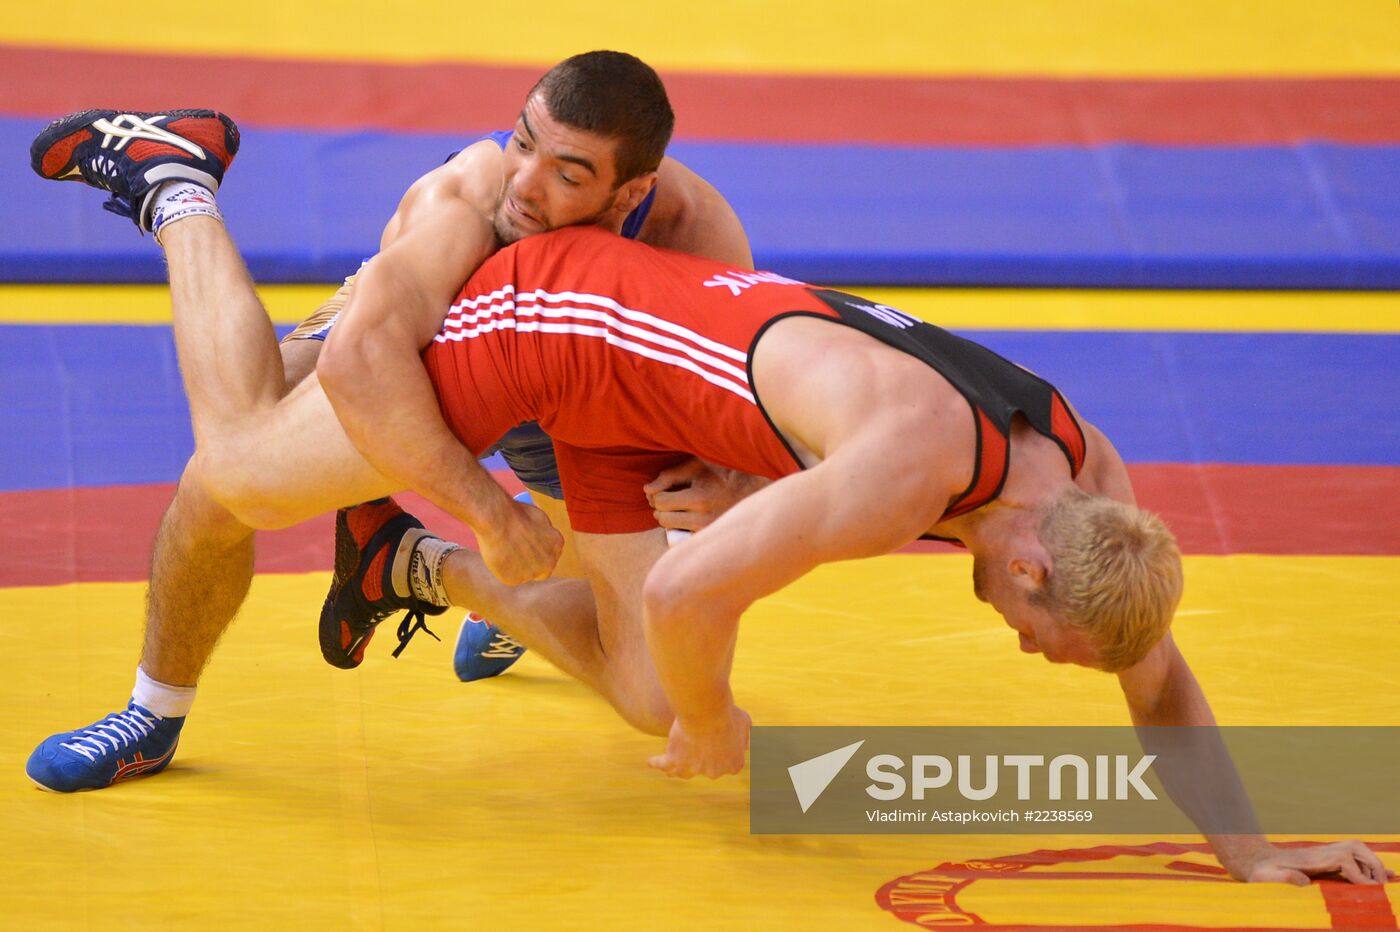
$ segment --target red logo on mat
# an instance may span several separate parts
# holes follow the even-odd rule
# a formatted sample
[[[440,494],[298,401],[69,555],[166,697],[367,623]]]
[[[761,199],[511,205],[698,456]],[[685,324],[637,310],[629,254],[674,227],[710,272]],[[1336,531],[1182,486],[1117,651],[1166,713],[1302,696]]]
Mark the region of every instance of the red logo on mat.
[[[1130,881],[1141,886],[1142,882],[1235,883],[1214,861],[1207,844],[1158,843],[1135,846],[1108,845],[1082,849],[1038,851],[994,859],[944,863],[933,869],[897,878],[881,887],[874,897],[879,906],[903,921],[928,929],[963,928],[1034,932],[1085,930],[1112,932],[1183,929],[1228,932],[1262,932],[1269,927],[1213,923],[1209,915],[1196,913],[1178,885],[1166,885],[1158,908],[1138,894],[1129,907],[1119,897],[1113,900],[1114,915],[1087,916],[1071,925],[1055,920],[1026,924],[1026,895],[1012,892],[1005,915],[996,916],[996,884],[1029,881],[1080,886],[1079,891],[1067,886],[1066,894],[1090,898],[1105,882]],[[1400,929],[1384,886],[1356,886],[1334,879],[1313,883],[1330,925],[1289,924],[1289,929]],[[1400,853],[1400,842],[1367,843],[1376,853]],[[1280,847],[1307,847],[1315,842],[1293,842]],[[1180,859],[1205,854],[1208,859]],[[1036,909],[1044,916],[1050,910]]]

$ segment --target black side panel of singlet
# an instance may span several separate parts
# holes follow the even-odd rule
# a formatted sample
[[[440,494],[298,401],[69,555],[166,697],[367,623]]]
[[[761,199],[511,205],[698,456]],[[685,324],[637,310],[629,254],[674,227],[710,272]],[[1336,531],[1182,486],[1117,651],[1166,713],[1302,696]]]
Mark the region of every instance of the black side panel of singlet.
[[[843,323],[923,361],[944,376],[975,407],[983,411],[1002,434],[1009,437],[1013,414],[1020,412],[1036,431],[1055,440],[1051,422],[1052,400],[1056,391],[1052,385],[987,348],[892,308],[833,290],[812,289],[812,293],[835,311]]]

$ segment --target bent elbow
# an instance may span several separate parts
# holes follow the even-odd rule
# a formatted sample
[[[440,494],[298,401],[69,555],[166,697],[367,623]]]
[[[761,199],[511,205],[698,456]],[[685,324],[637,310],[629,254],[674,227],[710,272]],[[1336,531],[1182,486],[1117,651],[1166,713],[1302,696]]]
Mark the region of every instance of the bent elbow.
[[[677,550],[670,550],[659,559],[648,574],[643,584],[642,599],[647,630],[662,633],[681,627],[703,624],[708,619],[716,617],[738,618],[748,607],[748,603],[736,598],[735,587],[715,584],[714,576],[706,572]]]
[[[668,551],[654,565],[643,583],[642,596],[645,622],[649,632],[654,632],[664,637],[678,629],[696,624],[702,621],[700,607],[716,608],[714,598],[705,589],[698,577],[676,551]]]
[[[685,604],[684,585],[678,574],[668,571],[664,565],[664,561],[659,561],[648,574],[643,584],[642,599],[647,628],[659,630],[675,623],[681,607]]]
[[[352,334],[338,334],[345,339],[328,339],[324,348],[318,357],[315,370],[318,380],[327,396],[333,402],[338,398],[343,398],[352,388],[354,384],[353,372],[362,369],[357,346],[358,341]]]

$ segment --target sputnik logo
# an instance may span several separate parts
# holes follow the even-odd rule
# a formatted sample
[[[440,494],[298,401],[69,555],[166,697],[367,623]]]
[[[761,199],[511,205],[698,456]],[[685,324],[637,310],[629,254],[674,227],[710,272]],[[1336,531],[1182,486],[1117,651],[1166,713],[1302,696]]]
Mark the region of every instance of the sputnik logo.
[[[787,769],[803,814],[807,812],[811,806],[825,791],[864,743],[863,739],[855,743],[793,765]]]

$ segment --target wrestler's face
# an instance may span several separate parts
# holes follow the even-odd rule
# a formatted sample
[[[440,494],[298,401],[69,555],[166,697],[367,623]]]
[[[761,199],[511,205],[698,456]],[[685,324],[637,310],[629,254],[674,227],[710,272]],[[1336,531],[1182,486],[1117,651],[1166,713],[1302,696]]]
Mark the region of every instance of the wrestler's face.
[[[504,183],[493,217],[494,230],[502,243],[509,244],[529,235],[571,225],[594,224],[618,227],[628,211],[637,178],[620,188],[616,185],[615,156],[617,142],[555,121],[539,95],[531,95],[522,111],[504,151]],[[644,183],[649,190],[651,178]]]
[[[1040,582],[1016,560],[995,560],[974,555],[973,586],[976,597],[992,606],[1018,635],[1020,650],[1030,654],[1041,654],[1051,663],[1070,663],[1098,669],[1098,650],[1088,635],[1044,608],[1032,603],[1029,596]]]

